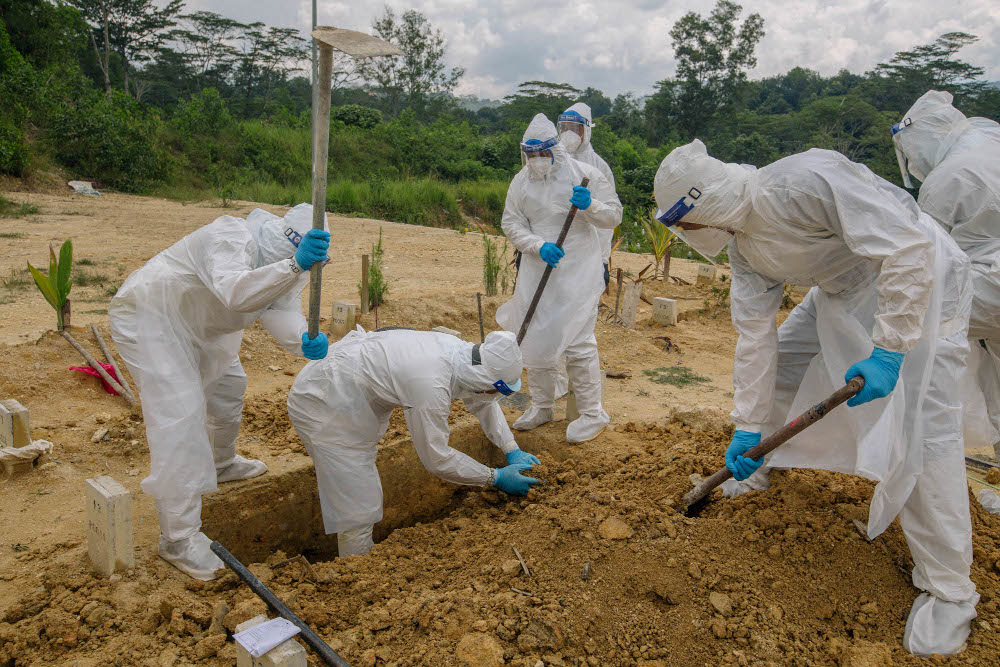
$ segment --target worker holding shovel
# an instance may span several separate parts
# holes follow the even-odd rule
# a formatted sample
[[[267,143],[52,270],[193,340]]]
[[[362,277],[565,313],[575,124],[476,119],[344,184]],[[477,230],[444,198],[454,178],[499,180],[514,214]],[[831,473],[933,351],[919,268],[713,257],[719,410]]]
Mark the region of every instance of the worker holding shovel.
[[[584,442],[597,436],[611,420],[601,404],[600,366],[594,333],[600,296],[604,288],[599,229],[613,229],[621,222],[622,208],[614,189],[597,168],[570,158],[558,139],[555,126],[542,114],[536,115],[527,128],[521,145],[524,168],[514,177],[507,194],[502,221],[503,232],[523,255],[514,296],[497,310],[497,322],[511,333],[521,330],[529,312],[534,314],[521,342],[532,404],[514,424],[516,430],[530,430],[552,420],[560,357],[565,357],[580,416],[567,427],[566,437],[569,442]],[[548,266],[553,268],[546,288],[532,307],[533,298]],[[577,212],[561,246],[557,242],[570,212]],[[579,184],[589,178],[589,187]]]
[[[710,158],[701,140],[671,151],[660,166],[654,181],[659,219],[700,252],[713,257],[727,245],[732,269],[731,300],[733,322],[740,335],[734,362],[734,435],[725,459],[736,480],[723,487],[730,495],[768,487],[766,467],[743,455],[782,424],[858,375],[865,384],[835,419],[820,420],[771,453],[767,466],[817,468],[859,475],[879,482],[871,502],[867,534],[875,538],[898,515],[914,559],[913,584],[923,591],[912,605],[903,639],[905,648],[916,655],[951,654],[963,648],[979,597],[969,576],[972,559],[971,526],[963,453],[961,406],[956,391],[968,351],[967,333],[972,296],[968,259],[930,217],[920,211],[910,195],[836,152],[814,149],[754,170]],[[814,286],[779,329],[775,326],[785,284]]]
[[[257,208],[245,220],[225,215],[183,238],[130,275],[108,306],[112,336],[139,388],[151,459],[149,476],[142,481],[142,490],[154,497],[161,532],[158,545],[159,555],[193,578],[209,581],[224,563],[209,549],[210,541],[201,531],[201,495],[217,490],[218,483],[251,478],[267,472],[264,462],[242,458],[235,449],[247,380],[238,356],[244,329],[259,320],[287,350],[315,360],[326,355],[327,341],[323,334],[309,339],[300,297],[313,263],[324,261],[329,245],[329,232],[312,229],[312,206],[302,203],[280,218]]]

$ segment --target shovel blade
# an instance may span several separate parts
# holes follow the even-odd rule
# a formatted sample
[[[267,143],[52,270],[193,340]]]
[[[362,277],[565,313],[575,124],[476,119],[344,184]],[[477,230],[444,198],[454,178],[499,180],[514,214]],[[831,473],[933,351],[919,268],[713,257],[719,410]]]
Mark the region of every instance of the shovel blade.
[[[312,37],[319,42],[356,58],[364,58],[382,56],[400,56],[404,53],[396,46],[379,38],[357,31],[338,28],[330,26],[318,26],[311,33]]]

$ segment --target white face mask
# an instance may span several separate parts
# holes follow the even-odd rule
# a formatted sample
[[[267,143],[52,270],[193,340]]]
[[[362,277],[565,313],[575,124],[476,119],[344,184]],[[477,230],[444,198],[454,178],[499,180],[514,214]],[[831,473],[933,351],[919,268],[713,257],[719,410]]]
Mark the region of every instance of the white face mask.
[[[553,167],[553,162],[552,158],[545,157],[529,158],[528,161],[528,167],[534,174],[543,177],[548,175],[551,171]]]
[[[568,152],[572,153],[579,149],[582,143],[582,139],[576,132],[568,131],[563,131],[560,136],[560,141]]]

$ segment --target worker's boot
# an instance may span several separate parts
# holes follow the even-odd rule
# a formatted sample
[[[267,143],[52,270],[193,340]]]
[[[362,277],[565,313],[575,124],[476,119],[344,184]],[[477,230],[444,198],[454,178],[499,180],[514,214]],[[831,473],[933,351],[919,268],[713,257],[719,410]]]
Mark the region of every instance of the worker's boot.
[[[354,555],[363,555],[368,553],[373,547],[373,524],[349,530],[342,530],[337,534],[338,542],[338,556],[342,558]]]
[[[224,568],[224,564],[210,549],[211,540],[201,531],[201,497],[197,495],[192,498],[163,499],[157,498],[155,502],[161,532],[158,543],[158,553],[162,558],[193,578],[208,581],[216,578],[215,571]]]
[[[529,407],[513,425],[515,429],[524,431],[533,429],[553,420],[554,416],[554,396],[557,373],[557,369],[537,369],[527,368],[527,376],[532,403]]]
[[[588,441],[598,436],[610,422],[610,416],[603,410],[601,399],[602,392],[599,359],[595,350],[594,354],[567,360],[567,369],[576,399],[576,403],[580,416],[568,425],[566,433],[567,442],[580,443]]]
[[[268,471],[266,464],[258,460],[245,458],[237,454],[235,450],[235,441],[238,433],[239,423],[222,425],[214,425],[210,419],[208,426],[209,438],[212,445],[218,484],[247,479],[262,475]]]

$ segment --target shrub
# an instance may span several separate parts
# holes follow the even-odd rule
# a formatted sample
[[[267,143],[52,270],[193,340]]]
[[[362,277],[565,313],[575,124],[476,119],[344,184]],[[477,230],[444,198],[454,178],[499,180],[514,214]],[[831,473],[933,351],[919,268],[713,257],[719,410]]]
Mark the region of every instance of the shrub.
[[[27,168],[29,157],[28,147],[23,132],[11,119],[0,116],[0,172],[17,176],[22,176]]]
[[[382,114],[380,110],[353,104],[346,105],[335,107],[331,109],[331,120],[343,122],[345,126],[366,129],[370,129],[382,122]]]
[[[372,252],[368,270],[368,280],[369,302],[370,307],[376,308],[383,303],[389,288],[388,282],[384,274],[384,250],[382,242],[382,231],[380,227],[378,241],[372,245]],[[358,283],[359,296],[361,294],[362,284]]]
[[[188,100],[179,104],[171,122],[181,131],[188,135],[216,135],[233,123],[224,99],[215,88],[207,88]]]

